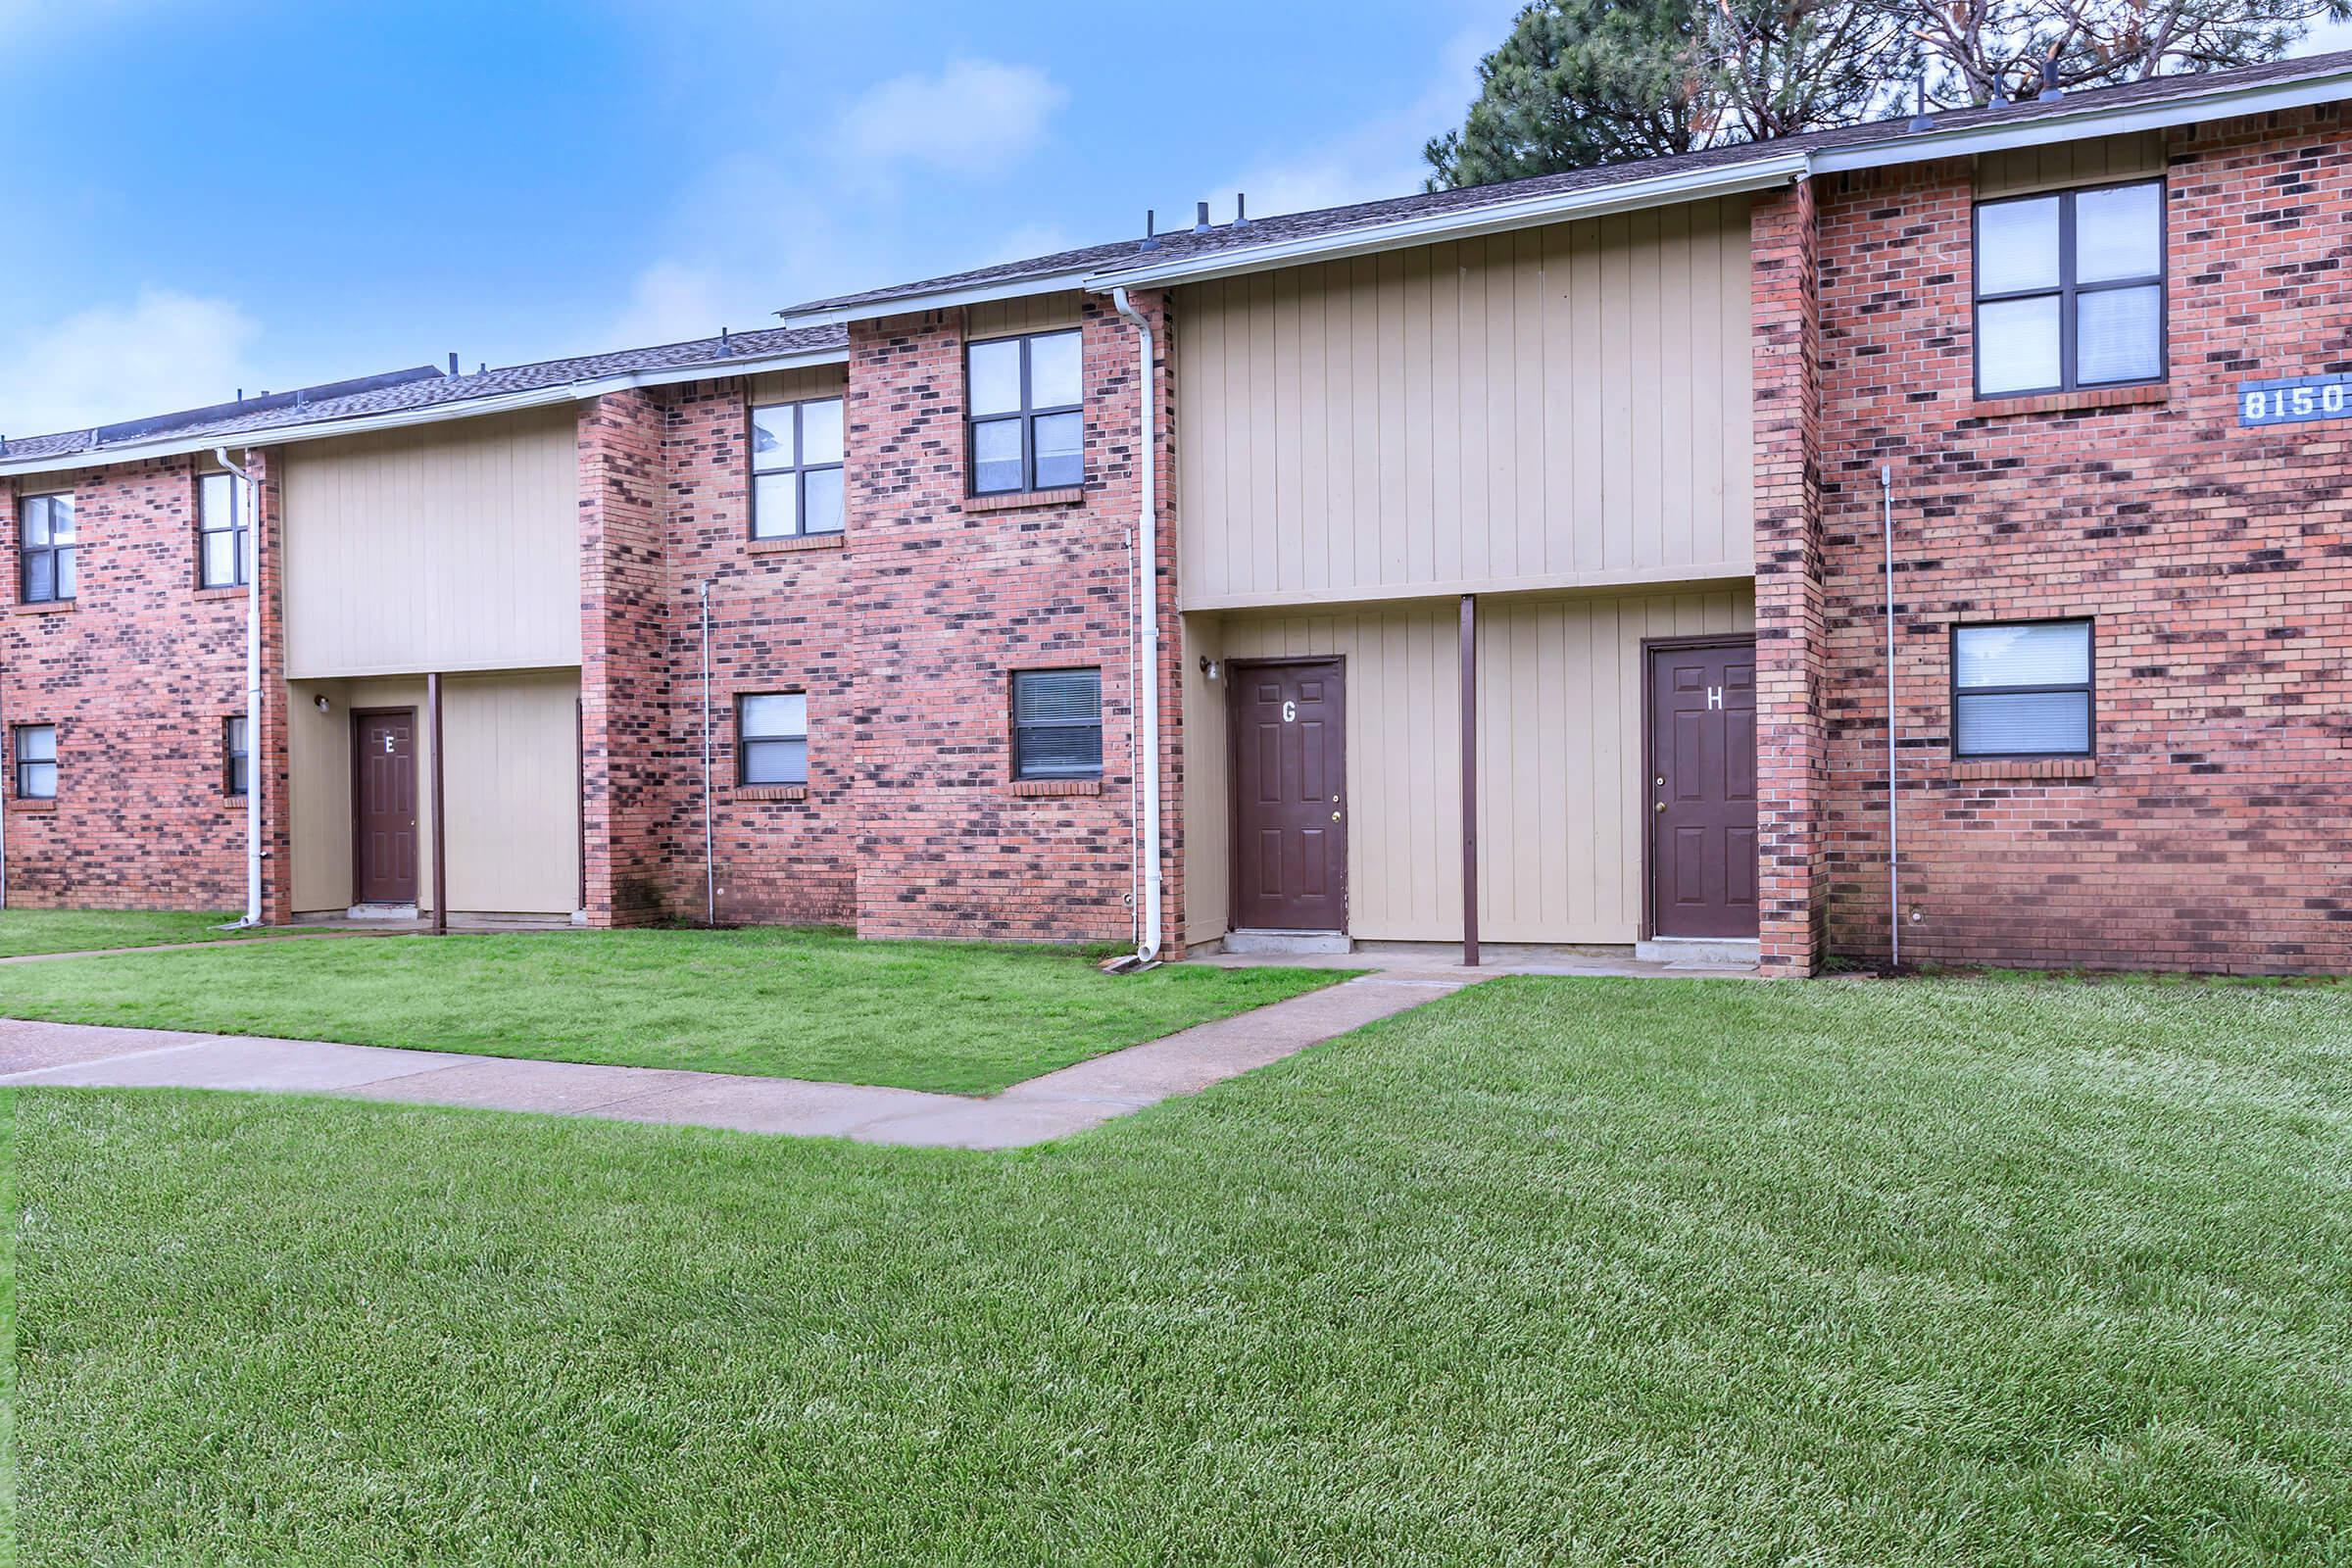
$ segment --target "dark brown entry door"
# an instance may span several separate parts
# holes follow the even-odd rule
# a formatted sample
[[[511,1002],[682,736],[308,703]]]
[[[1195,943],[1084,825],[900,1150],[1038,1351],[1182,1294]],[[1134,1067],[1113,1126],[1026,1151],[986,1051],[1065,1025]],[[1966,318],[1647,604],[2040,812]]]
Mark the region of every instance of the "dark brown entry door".
[[[417,773],[416,754],[416,717],[414,710],[362,711],[354,714],[355,754],[355,902],[362,904],[414,904],[417,897]]]
[[[1755,783],[1755,659],[1752,638],[1700,644],[1682,642],[1651,646],[1648,651],[1650,763],[1648,778],[1650,909],[1655,936],[1754,938],[1758,932],[1757,812]]]
[[[1342,661],[1322,660],[1228,665],[1234,779],[1232,923],[1236,929],[1345,931],[1346,918],[1345,681]]]

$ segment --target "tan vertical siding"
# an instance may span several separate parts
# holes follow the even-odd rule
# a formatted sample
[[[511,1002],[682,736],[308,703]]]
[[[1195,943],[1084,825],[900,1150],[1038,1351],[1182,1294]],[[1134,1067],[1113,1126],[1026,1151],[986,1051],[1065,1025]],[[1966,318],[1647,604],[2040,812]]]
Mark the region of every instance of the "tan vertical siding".
[[[749,401],[755,406],[842,395],[847,385],[847,366],[814,366],[758,375],[748,378]]]
[[[577,675],[565,671],[445,681],[449,865],[452,909],[505,912],[567,912],[578,905],[576,721]]]
[[[966,336],[974,339],[1052,330],[1080,325],[1084,297],[1078,290],[975,304],[966,313]]]
[[[2164,133],[2153,131],[2008,150],[1982,155],[1975,172],[1978,195],[1990,198],[2162,174],[2165,168]]]
[[[568,409],[291,446],[284,452],[287,669],[292,679],[575,664],[579,658],[578,524],[574,421]]]
[[[1742,574],[1751,568],[1748,226],[1745,201],[1734,198],[1207,282],[1181,290],[1182,371],[1178,378],[1180,579],[1187,607],[1231,608],[1410,596],[1430,589],[1571,586]]]
[[[563,913],[577,903],[576,670],[454,678],[444,683],[448,853],[454,910]],[[423,679],[313,680],[291,683],[289,753],[294,908],[306,912],[345,909],[352,897],[352,714],[355,710],[413,708],[417,718],[419,901],[426,907],[434,901],[431,856],[431,739]],[[318,696],[328,698],[329,711],[317,710]]]
[[[1640,934],[1642,865],[1642,638],[1753,629],[1753,589],[1728,584],[1669,593],[1483,600],[1480,612],[1481,923],[1484,936],[1501,942],[1632,943]],[[1186,831],[1188,940],[1202,941],[1226,928],[1231,822],[1224,685],[1199,675],[1198,658],[1343,657],[1347,660],[1350,933],[1360,939],[1452,941],[1461,937],[1458,609],[1446,602],[1286,616],[1188,615]]]
[[[1642,638],[1753,630],[1753,592],[1746,584],[1709,590],[1638,596],[1482,603],[1479,662],[1480,900],[1482,935],[1498,942],[1628,943],[1637,940],[1642,913],[1643,864]]]

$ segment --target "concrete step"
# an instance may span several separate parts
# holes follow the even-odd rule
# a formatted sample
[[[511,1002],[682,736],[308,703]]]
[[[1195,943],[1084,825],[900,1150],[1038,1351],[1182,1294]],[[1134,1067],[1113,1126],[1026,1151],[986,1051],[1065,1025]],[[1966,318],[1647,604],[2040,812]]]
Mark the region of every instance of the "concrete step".
[[[1675,965],[1701,965],[1714,967],[1757,964],[1760,956],[1760,943],[1757,939],[1659,937],[1638,942],[1635,949],[1636,961]]]
[[[1223,940],[1223,952],[1230,954],[1269,956],[1304,956],[1347,955],[1354,949],[1352,939],[1343,932],[1315,932],[1281,930],[1239,930],[1228,932]]]

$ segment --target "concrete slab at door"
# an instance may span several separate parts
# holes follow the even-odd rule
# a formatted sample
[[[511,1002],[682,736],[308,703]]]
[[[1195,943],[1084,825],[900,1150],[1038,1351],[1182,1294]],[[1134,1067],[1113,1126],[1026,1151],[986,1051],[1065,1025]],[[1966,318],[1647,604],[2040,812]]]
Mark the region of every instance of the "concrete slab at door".
[[[1232,925],[1237,930],[1345,931],[1347,924],[1347,829],[1345,663],[1338,659],[1237,662],[1227,665],[1232,748]]]
[[[354,713],[354,903],[366,905],[412,905],[417,902],[418,803],[416,713],[414,709],[361,710]]]
[[[1758,933],[1755,658],[1752,638],[1666,639],[1647,644],[1648,758],[1643,809],[1649,820],[1647,847],[1651,934],[1660,937],[1754,938]]]

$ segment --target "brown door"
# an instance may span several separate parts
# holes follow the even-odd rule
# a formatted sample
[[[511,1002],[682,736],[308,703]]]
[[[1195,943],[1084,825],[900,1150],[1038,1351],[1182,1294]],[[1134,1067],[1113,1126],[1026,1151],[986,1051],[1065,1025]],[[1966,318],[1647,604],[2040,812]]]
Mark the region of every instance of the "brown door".
[[[355,711],[354,716],[355,845],[354,850],[355,902],[361,904],[415,904],[417,898],[417,779],[415,710]]]
[[[1752,638],[1704,642],[1677,640],[1648,646],[1649,756],[1648,789],[1650,910],[1654,936],[1754,938],[1759,930],[1755,766],[1755,660]]]
[[[1234,784],[1232,919],[1234,928],[1344,932],[1346,925],[1347,808],[1345,782],[1345,665],[1338,660],[1228,664]]]

